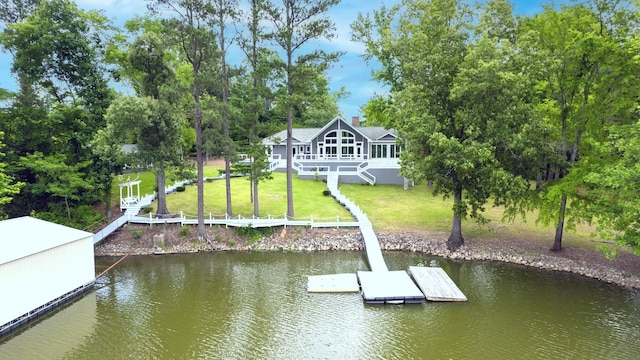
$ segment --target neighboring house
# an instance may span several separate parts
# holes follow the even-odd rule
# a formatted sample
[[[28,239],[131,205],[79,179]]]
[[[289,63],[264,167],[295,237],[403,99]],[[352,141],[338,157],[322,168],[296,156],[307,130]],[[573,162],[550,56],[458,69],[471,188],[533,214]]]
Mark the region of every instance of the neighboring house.
[[[399,157],[403,147],[398,144],[398,133],[394,130],[381,127],[371,127],[359,126],[359,117],[353,117],[351,124],[338,116],[322,128],[294,128],[292,133],[293,153],[293,168],[300,178],[312,179],[317,177],[324,178],[328,171],[337,171],[339,175],[339,181],[347,183],[392,184],[405,184],[405,179],[399,175]],[[270,151],[271,171],[286,171],[286,140],[287,132],[284,130],[263,140],[263,144],[269,147]]]

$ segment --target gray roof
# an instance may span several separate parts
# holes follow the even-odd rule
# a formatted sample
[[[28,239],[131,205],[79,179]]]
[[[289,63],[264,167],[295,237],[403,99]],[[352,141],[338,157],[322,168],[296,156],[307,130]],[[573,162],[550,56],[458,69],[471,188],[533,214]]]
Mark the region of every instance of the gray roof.
[[[339,117],[336,117],[323,128],[294,128],[292,132],[293,142],[295,144],[301,144],[310,143],[318,134],[330,124],[336,121],[344,120]],[[378,140],[386,135],[390,135],[394,137],[398,137],[397,132],[393,129],[386,129],[380,126],[371,126],[373,127],[362,126],[352,127],[357,131],[370,140]],[[287,131],[283,130],[262,140],[264,145],[271,145],[284,144],[286,141]]]
[[[121,146],[121,152],[126,154],[137,153],[137,145],[135,144],[125,144]]]

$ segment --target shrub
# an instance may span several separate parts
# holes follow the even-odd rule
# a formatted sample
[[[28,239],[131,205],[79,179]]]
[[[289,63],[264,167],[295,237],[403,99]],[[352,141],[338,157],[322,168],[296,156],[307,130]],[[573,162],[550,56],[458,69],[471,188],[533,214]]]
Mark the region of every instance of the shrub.
[[[146,214],[151,213],[152,213],[153,209],[152,207],[144,207],[142,210],[142,212]]]
[[[184,192],[185,190],[185,186],[180,186],[176,187],[176,192]]]
[[[137,239],[141,237],[142,235],[142,231],[140,230],[135,230],[133,231],[132,232],[132,237],[135,239]]]
[[[228,245],[232,247],[234,247],[236,243],[234,240],[230,239],[228,241]]]
[[[328,189],[324,189],[326,190],[323,190],[322,194],[325,196],[327,196],[331,195],[331,191]]]
[[[180,229],[180,233],[179,231],[180,236],[185,237],[188,235],[189,228],[186,226],[182,226]]]
[[[272,229],[268,227],[266,228],[255,228],[250,224],[240,227],[236,227],[235,230],[238,235],[244,236],[247,240],[247,244],[252,244],[259,241],[262,236],[271,234]]]

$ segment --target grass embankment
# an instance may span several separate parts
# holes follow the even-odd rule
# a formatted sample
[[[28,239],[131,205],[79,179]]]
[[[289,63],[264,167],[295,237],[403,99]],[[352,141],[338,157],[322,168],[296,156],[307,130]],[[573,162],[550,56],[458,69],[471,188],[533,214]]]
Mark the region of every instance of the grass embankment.
[[[378,231],[427,231],[450,232],[452,218],[452,200],[433,195],[430,189],[423,185],[404,190],[402,186],[390,185],[365,186],[358,184],[340,184],[340,191],[363,209]],[[555,228],[551,226],[546,227],[535,222],[536,214],[529,214],[525,220],[518,219],[512,223],[502,223],[503,208],[487,206],[485,217],[491,221],[487,224],[479,224],[471,220],[463,221],[463,236],[473,238],[517,239],[552,244]],[[327,185],[322,182],[310,180],[301,180],[294,177],[293,189],[294,193],[294,207],[296,218],[305,220],[312,217],[319,221],[334,221],[338,216],[341,221],[351,221],[352,217],[347,211],[330,197],[322,194]],[[273,173],[273,179],[260,183],[260,217],[273,216],[280,217],[286,213],[286,178],[284,173]],[[250,201],[250,184],[247,178],[233,178],[231,181],[233,214],[249,218],[253,213],[253,205]],[[225,181],[220,180],[205,183],[205,214],[220,215],[226,213]],[[195,217],[197,213],[197,186],[191,185],[183,192],[168,195],[167,204],[170,211],[177,212],[183,211],[188,217]],[[578,226],[577,232],[565,232],[563,243],[567,246],[574,246],[594,249],[594,243],[590,233],[594,230],[587,226]],[[152,193],[155,181],[152,173],[128,174],[130,179],[142,180],[140,187],[141,194]],[[218,176],[218,168],[211,166],[205,166],[205,177]],[[119,199],[119,190],[116,182],[114,186],[114,200]]]

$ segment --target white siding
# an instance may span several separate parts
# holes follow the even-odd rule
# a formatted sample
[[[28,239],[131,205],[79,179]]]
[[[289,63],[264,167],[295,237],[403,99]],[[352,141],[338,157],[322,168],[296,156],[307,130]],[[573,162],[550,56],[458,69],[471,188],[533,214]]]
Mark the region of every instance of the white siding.
[[[47,303],[68,292],[93,281],[95,276],[93,244],[91,235],[87,237],[5,263],[0,265],[0,326],[34,309]]]

